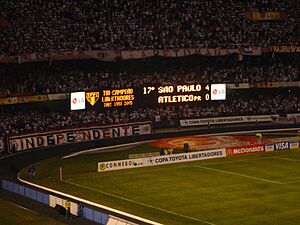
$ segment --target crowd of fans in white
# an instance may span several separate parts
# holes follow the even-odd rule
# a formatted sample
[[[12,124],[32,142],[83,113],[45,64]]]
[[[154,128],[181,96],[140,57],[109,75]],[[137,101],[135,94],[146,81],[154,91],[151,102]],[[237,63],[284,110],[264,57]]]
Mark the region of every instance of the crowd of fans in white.
[[[83,90],[86,91],[95,91],[104,88],[117,88],[140,87],[151,85],[153,86],[195,83],[205,84],[210,83],[246,83],[269,82],[287,82],[300,80],[299,65],[300,55],[288,55],[272,57],[267,55],[259,57],[245,57],[243,61],[237,61],[234,56],[220,57],[193,57],[178,59],[148,59],[140,61],[113,63],[104,63],[92,61],[56,62],[51,65],[47,62],[41,63],[36,63],[0,65],[0,74],[2,78],[0,81],[0,86],[6,96],[20,94],[33,94],[66,93]]]
[[[217,47],[230,48],[240,46],[259,46],[266,47],[274,45],[294,45],[299,44],[299,1],[276,1],[267,0],[239,1],[228,0],[224,1],[166,0],[149,1],[145,0],[117,0],[55,1],[33,0],[18,1],[2,0],[0,4],[0,15],[10,22],[11,26],[0,30],[0,55],[19,55],[29,53],[42,53],[56,50],[63,51],[69,50],[74,51],[96,49],[161,49],[207,47]],[[284,21],[254,22],[245,18],[245,13],[250,10],[263,12],[270,11],[283,12],[287,15]]]

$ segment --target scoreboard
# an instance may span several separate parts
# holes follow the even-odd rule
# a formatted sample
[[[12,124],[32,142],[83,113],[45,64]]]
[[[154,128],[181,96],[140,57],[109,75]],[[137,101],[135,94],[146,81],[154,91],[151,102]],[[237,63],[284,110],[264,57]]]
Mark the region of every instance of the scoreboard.
[[[170,103],[191,102],[201,101],[204,100],[208,101],[210,98],[210,86],[206,84],[204,89],[200,84],[195,84],[197,85],[175,85],[161,86],[157,88],[152,86],[143,88],[143,94],[146,95],[151,95],[151,93],[153,97],[159,104]]]
[[[103,89],[98,91],[84,92],[79,92],[71,93],[71,110],[83,109],[93,107],[106,109],[134,106],[151,106],[167,104],[172,104],[204,102],[215,100],[226,100],[226,84],[181,84],[177,85],[148,86],[140,87],[127,88],[113,89]],[[78,101],[75,96],[82,96]],[[75,104],[81,104],[80,106]]]

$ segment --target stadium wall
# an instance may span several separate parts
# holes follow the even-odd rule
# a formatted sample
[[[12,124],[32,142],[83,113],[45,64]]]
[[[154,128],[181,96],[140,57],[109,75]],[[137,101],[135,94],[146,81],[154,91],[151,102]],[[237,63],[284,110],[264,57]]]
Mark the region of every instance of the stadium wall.
[[[126,221],[126,225],[134,225],[138,224],[145,225],[160,225],[160,224],[150,220],[145,219],[126,213],[83,199],[64,193],[60,192],[38,185],[26,181],[19,178],[23,184],[19,184],[6,180],[2,179],[2,187],[3,189],[17,194],[31,199],[31,200],[40,202],[41,203],[60,210],[65,208],[65,204],[66,200],[70,200],[71,206],[70,213],[74,216],[78,216],[79,214],[84,218],[100,224],[108,224],[109,221],[113,219],[115,221]],[[80,207],[82,210],[80,213]]]

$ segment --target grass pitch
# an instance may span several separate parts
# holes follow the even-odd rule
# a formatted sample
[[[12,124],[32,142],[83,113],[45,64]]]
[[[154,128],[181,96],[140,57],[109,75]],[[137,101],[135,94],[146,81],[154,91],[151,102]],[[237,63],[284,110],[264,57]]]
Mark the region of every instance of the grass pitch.
[[[147,144],[127,151],[92,155],[86,155],[68,159],[55,158],[37,164],[37,175],[34,182],[130,213],[165,224],[175,225],[198,224],[225,225],[246,224],[299,224],[300,218],[300,150],[281,151],[251,155],[247,155],[193,162],[107,172],[101,173],[97,172],[97,162],[117,159],[128,158],[128,154],[140,152],[159,151]],[[58,178],[58,166],[64,166],[64,181],[60,182]],[[22,177],[27,175],[24,171]]]
[[[3,225],[34,225],[64,225],[64,223],[62,223],[53,219],[40,214],[27,209],[9,202],[0,199],[0,224]]]

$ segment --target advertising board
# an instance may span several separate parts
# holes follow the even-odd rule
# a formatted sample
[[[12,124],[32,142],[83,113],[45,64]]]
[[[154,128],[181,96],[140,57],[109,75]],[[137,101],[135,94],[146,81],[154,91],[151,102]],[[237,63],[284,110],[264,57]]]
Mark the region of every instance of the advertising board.
[[[210,125],[219,124],[225,124],[244,123],[263,122],[272,122],[274,117],[275,118],[279,116],[280,115],[274,114],[276,115],[262,115],[242,116],[222,117],[207,118],[203,118],[189,119],[180,120],[180,124],[182,127],[195,126],[202,126],[210,124]]]
[[[226,84],[212,84],[211,87],[211,100],[226,100]]]
[[[228,148],[227,147],[226,152],[227,156],[241,155],[244,154],[253,154],[257,153],[264,152],[264,145],[262,144],[256,144],[254,145],[241,146]]]
[[[130,159],[114,161],[103,162],[99,162],[98,165],[98,172],[104,172],[114,170],[126,169],[133,168],[153,166],[169,164],[194,161],[201,160],[217,158],[226,157],[226,150],[225,148],[223,149],[218,149],[203,151],[192,152],[190,153],[175,154],[160,156],[143,158],[135,159]]]
[[[290,143],[290,149],[295,149],[299,148],[299,142],[297,141],[293,141],[291,142]]]
[[[269,152],[274,151],[274,143],[269,143],[264,145],[265,151],[265,152]]]
[[[85,92],[73,92],[72,94],[71,92],[70,102],[71,110],[80,110],[85,109]]]
[[[4,139],[0,138],[0,151],[1,153],[4,149],[4,145],[3,140]]]
[[[274,143],[274,150],[286,150],[290,149],[290,143],[289,141],[286,141],[282,142],[278,142]]]

